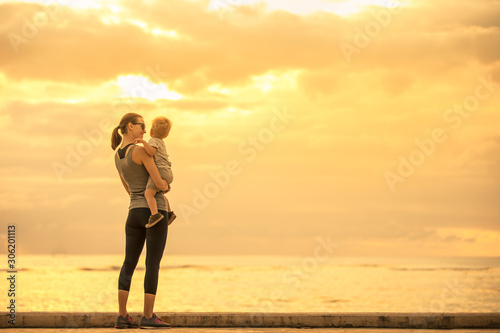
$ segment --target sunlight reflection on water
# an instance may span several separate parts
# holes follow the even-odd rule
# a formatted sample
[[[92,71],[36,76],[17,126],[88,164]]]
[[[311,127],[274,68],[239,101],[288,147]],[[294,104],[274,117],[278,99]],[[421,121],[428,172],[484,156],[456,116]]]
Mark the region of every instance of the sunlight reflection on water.
[[[342,258],[333,258],[322,264],[312,267],[302,265],[302,257],[263,257],[169,256],[162,263],[155,311],[166,312],[384,312],[498,312],[500,308],[500,265],[498,259],[438,259]],[[118,275],[123,256],[29,256],[25,255],[19,261],[24,269],[18,272],[18,302],[20,311],[112,312],[117,310],[116,295]],[[141,259],[133,279],[129,302],[129,311],[142,312],[143,300],[144,258]]]

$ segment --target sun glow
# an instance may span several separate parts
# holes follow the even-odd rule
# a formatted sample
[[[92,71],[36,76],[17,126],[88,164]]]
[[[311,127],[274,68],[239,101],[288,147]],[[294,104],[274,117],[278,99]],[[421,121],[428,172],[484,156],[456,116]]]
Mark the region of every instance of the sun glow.
[[[85,9],[100,9],[104,7],[108,8],[113,6],[120,1],[112,0],[81,0],[59,1],[35,0],[25,0],[17,2],[34,3],[44,5],[49,5],[54,7],[63,6],[74,8]],[[0,1],[0,3],[11,2],[13,1]]]
[[[143,98],[148,100],[153,101],[160,99],[178,100],[183,98],[183,96],[177,92],[169,91],[167,87],[164,83],[155,84],[151,82],[148,78],[142,76],[132,75],[127,75],[123,76],[119,76],[117,80],[117,84],[122,90],[122,97]]]
[[[346,16],[357,13],[360,11],[359,7],[349,1],[342,3],[337,5],[337,7],[332,11],[335,13],[341,16]]]
[[[170,30],[171,31],[167,31],[157,28],[156,28],[152,30],[152,33],[156,35],[160,35],[175,38],[179,38],[179,36],[176,31]]]
[[[402,0],[353,0],[339,1],[315,0],[301,1],[279,0],[265,0],[267,11],[280,10],[284,10],[301,15],[305,15],[319,11],[332,12],[340,16],[347,16],[358,13],[372,6],[376,6],[388,8],[398,7],[402,5]],[[228,11],[234,10],[237,6],[246,6],[255,4],[259,2],[258,0],[211,0],[208,6],[209,10]]]
[[[287,89],[294,88],[296,84],[296,78],[300,72],[297,70],[293,70],[283,73],[271,72],[260,76],[256,76],[252,78],[256,87],[262,90],[262,92],[267,92],[273,89],[278,89],[282,88]]]
[[[150,26],[146,23],[142,21],[136,20],[129,20],[126,22],[128,22],[139,27],[144,31],[148,33],[152,34],[156,36],[160,36],[169,38],[174,39],[181,39],[181,37],[176,31],[172,30],[166,30],[156,27],[152,27]]]
[[[360,12],[374,6],[381,7],[390,8],[394,8],[398,7],[402,5],[402,1],[382,0],[348,0],[338,3],[332,4],[330,3],[326,8],[326,10],[334,13],[340,16],[346,17]]]
[[[227,88],[224,88],[220,85],[216,84],[216,85],[209,86],[207,89],[210,93],[217,94],[229,95],[231,92],[231,90]]]
[[[340,1],[316,0],[301,1],[279,0],[210,0],[207,7],[211,11],[216,11],[225,12],[232,11],[241,6],[251,6],[259,3],[264,2],[268,11],[280,10],[284,10],[301,15],[305,15],[319,11],[332,12],[343,17],[355,14],[374,6],[389,8],[395,8],[407,3],[410,0],[350,0]],[[57,6],[64,6],[76,9],[106,9],[111,10],[114,14],[123,11],[119,0],[72,0],[57,2]],[[147,27],[141,22],[140,26],[149,32],[159,35],[171,37],[178,37],[171,34],[170,31],[159,33],[158,28]],[[113,23],[117,24],[120,19],[116,17],[102,17],[103,22],[109,24]],[[30,3],[35,3],[47,5],[47,0],[24,0],[21,2]],[[0,0],[1,3],[12,1]],[[130,23],[137,24],[137,22],[131,22]]]

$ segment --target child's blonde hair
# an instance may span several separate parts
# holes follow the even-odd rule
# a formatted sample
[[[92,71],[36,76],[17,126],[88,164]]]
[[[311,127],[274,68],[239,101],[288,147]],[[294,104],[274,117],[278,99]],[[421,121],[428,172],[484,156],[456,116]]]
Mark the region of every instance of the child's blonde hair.
[[[161,116],[154,119],[152,125],[152,129],[154,133],[154,135],[159,137],[163,139],[167,137],[169,133],[172,126],[172,123],[168,118]]]

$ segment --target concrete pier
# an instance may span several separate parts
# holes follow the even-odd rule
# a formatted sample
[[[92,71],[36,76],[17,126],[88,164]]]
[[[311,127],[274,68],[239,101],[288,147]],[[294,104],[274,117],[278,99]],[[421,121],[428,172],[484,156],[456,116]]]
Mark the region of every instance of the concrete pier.
[[[500,313],[168,313],[158,312],[157,315],[165,321],[169,322],[173,327],[224,328],[246,328],[250,329],[269,328],[337,328],[416,329],[500,329]],[[10,317],[8,312],[1,312],[0,328],[62,328],[67,329],[74,328],[106,328],[113,327],[117,316],[116,313],[32,312],[26,313],[16,313],[15,325],[9,324]],[[131,313],[132,318],[138,322],[140,321],[141,313]]]
[[[402,329],[352,328],[310,328],[306,329],[294,328],[200,328],[188,327],[183,328],[175,327],[167,331],[173,333],[439,333],[444,331],[442,330],[414,329]],[[107,333],[120,332],[113,328],[72,328],[68,329],[60,328],[19,328],[17,329],[8,329],[8,332],[19,333],[67,333],[71,332],[82,333]],[[446,333],[498,333],[499,329],[461,329],[459,330],[446,330]]]

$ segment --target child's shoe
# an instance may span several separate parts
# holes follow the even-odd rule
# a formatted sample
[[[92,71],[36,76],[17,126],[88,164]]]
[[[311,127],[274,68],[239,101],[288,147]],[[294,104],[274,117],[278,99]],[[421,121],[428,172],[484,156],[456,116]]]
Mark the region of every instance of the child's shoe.
[[[147,228],[151,228],[152,227],[161,220],[164,216],[160,213],[158,212],[157,214],[153,215],[151,215],[148,222],[145,227]]]
[[[176,216],[174,212],[173,211],[169,211],[168,214],[168,225],[170,225],[176,218]]]

